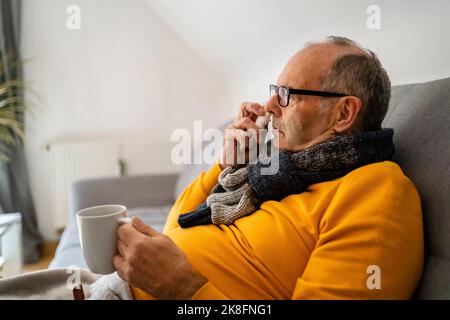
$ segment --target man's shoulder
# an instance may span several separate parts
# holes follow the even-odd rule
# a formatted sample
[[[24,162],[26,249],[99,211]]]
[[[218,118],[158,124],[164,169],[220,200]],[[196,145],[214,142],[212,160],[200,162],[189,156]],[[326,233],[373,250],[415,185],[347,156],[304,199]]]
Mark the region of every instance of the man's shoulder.
[[[348,179],[352,179],[358,177],[368,177],[375,176],[379,178],[385,177],[408,178],[404,174],[400,166],[396,163],[392,161],[381,161],[383,162],[378,162],[365,165],[354,170],[348,173],[344,178]]]
[[[403,187],[416,189],[412,182],[404,173],[400,166],[396,163],[392,161],[384,161],[366,165],[356,169],[344,176],[341,185],[345,185],[352,184],[356,185],[365,184],[369,184],[374,187],[382,185],[394,188]]]
[[[385,161],[364,166],[352,171],[341,180],[332,201],[335,201],[335,206],[340,207],[346,207],[350,205],[354,210],[331,210],[328,214],[333,215],[351,216],[360,218],[375,217],[380,218],[379,222],[383,224],[387,216],[391,219],[407,220],[414,216],[418,218],[421,212],[420,196],[415,186],[412,182],[403,172],[399,165],[391,161]]]

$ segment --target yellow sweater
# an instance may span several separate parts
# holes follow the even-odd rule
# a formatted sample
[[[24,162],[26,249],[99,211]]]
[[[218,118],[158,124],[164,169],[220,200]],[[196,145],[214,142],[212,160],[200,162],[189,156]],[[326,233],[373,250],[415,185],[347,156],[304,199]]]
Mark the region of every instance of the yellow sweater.
[[[181,229],[177,222],[178,214],[191,211],[204,202],[218,179],[221,169],[216,164],[207,172],[202,174],[187,187],[171,209],[163,232],[171,238],[184,252],[192,265],[210,281],[198,290],[193,299],[409,299],[421,277],[423,266],[423,240],[422,217],[420,199],[415,187],[395,163],[386,161],[361,167],[341,178],[312,185],[304,193],[291,195],[279,201],[265,201],[254,214],[236,220],[232,225],[207,225]],[[133,292],[136,299],[150,299],[153,297],[134,287]],[[375,279],[380,280],[380,290],[371,286],[377,283]]]

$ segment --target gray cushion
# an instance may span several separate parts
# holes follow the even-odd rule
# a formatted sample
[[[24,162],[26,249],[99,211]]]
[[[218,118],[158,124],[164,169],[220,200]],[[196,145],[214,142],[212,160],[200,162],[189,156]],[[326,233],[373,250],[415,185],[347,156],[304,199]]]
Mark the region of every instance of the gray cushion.
[[[450,78],[423,83],[393,87],[391,104],[383,126],[395,128],[394,140],[397,150],[395,159],[401,166],[405,173],[415,184],[421,196],[424,219],[426,254],[425,269],[422,282],[416,292],[416,298],[423,299],[450,299],[450,175]]]
[[[152,226],[156,231],[162,232],[169,210],[170,212],[171,205],[167,205],[169,206],[147,207],[129,208],[128,213],[129,217],[137,216],[142,219],[144,223]]]
[[[70,215],[81,209],[102,204],[119,203],[130,208],[168,205],[174,202],[173,193],[178,174],[151,174],[153,175],[113,177],[105,178],[86,179],[78,181],[71,186],[70,199],[71,208],[70,209]]]
[[[73,266],[78,266],[82,268],[86,268],[87,267],[82,254],[78,232],[78,228],[76,220],[75,215],[69,217],[69,221],[62,235],[60,240],[54,257],[49,266],[49,268],[59,268]]]
[[[418,299],[430,300],[431,299],[443,299],[450,300],[450,290],[449,283],[448,279],[450,271],[450,263],[448,260],[428,255],[423,276],[421,284],[416,293],[415,298]]]

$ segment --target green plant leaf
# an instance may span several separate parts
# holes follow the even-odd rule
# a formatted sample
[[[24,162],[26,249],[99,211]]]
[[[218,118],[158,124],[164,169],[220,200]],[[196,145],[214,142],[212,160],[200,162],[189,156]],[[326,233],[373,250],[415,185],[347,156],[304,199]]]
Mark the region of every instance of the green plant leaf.
[[[24,136],[24,110],[30,110],[27,106],[36,104],[28,98],[33,97],[39,97],[24,81],[15,79],[8,75],[13,75],[20,70],[24,60],[20,60],[15,52],[12,51],[3,56],[0,62],[0,87],[0,163],[10,159],[10,148],[18,139],[23,140]],[[26,93],[27,99],[24,98]]]
[[[16,80],[10,80],[0,84],[0,95],[3,95],[14,89],[21,88],[22,90],[25,86],[25,84],[23,82]]]
[[[24,98],[19,96],[15,96],[11,97],[8,97],[1,100],[0,101],[0,109],[11,104],[12,104],[17,107],[23,107],[24,103]]]

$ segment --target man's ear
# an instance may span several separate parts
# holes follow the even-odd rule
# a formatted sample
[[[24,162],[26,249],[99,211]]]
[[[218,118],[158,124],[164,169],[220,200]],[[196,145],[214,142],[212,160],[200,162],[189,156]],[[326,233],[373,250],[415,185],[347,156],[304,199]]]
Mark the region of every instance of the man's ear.
[[[350,131],[357,126],[357,122],[359,114],[361,110],[362,104],[361,100],[355,96],[347,96],[340,99],[340,100],[335,107],[334,114],[335,112],[335,120],[334,129],[336,133],[342,133]]]

